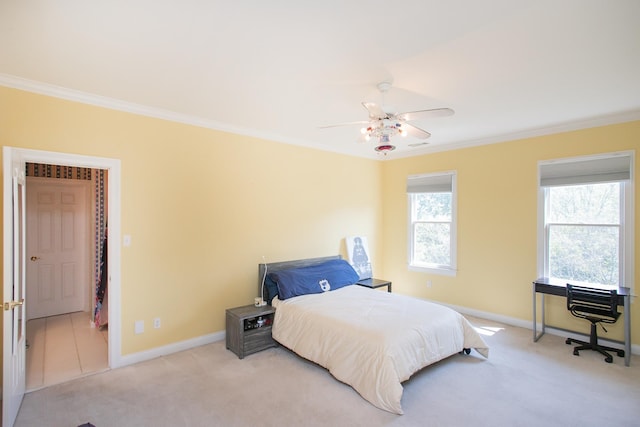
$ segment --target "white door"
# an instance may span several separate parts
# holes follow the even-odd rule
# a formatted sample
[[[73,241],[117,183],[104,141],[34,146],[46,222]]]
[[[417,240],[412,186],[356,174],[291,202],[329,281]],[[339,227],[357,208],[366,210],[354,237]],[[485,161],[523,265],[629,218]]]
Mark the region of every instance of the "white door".
[[[25,265],[25,212],[26,208],[25,199],[25,182],[24,163],[18,158],[12,156],[11,151],[4,147],[3,152],[3,187],[5,195],[3,197],[3,250],[4,256],[3,267],[4,271],[3,278],[3,387],[2,426],[12,427],[20,407],[25,390],[25,354],[26,350],[25,281],[26,270]]]
[[[51,179],[29,177],[28,184],[26,211],[27,225],[27,277],[29,282],[26,295],[29,302],[26,318],[30,319],[89,310],[89,289],[90,285],[89,264],[90,260],[89,243],[89,181]]]

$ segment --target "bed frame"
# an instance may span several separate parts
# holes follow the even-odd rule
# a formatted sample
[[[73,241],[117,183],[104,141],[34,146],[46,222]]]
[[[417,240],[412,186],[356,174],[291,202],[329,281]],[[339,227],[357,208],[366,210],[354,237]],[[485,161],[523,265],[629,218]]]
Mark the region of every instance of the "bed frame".
[[[295,260],[271,263],[262,263],[258,264],[258,295],[262,295],[262,288],[264,284],[264,278],[266,273],[294,268],[305,267],[323,263],[331,260],[342,259],[342,255],[336,255],[330,256]]]

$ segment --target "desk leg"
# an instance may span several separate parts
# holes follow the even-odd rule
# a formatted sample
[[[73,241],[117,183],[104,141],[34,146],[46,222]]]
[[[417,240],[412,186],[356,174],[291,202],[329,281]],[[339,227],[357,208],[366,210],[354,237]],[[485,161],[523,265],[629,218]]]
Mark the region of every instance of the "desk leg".
[[[533,285],[532,299],[533,297],[533,341],[536,342],[544,335],[545,331],[545,307],[544,294],[541,294],[541,317],[542,321],[540,334],[537,333],[537,294],[535,288],[535,282]]]
[[[631,309],[630,302],[630,296],[625,294],[624,299],[624,331],[625,353],[625,366],[630,366],[631,348],[631,340],[630,323],[631,325],[630,316]]]
[[[545,334],[546,330],[545,308],[545,295],[541,293],[541,332],[540,337]]]
[[[537,342],[537,315],[536,298],[535,283],[534,283],[532,288],[533,290],[532,295],[533,293],[533,323],[532,327],[533,333],[533,342]]]

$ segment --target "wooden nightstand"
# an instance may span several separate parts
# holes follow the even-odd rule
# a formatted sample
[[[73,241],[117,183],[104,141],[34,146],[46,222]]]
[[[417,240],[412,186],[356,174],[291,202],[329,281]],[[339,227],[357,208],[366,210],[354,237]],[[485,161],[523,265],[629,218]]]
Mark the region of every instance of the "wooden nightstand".
[[[392,282],[390,281],[372,278],[364,279],[360,280],[355,284],[362,286],[374,289],[386,286],[389,293],[393,292],[392,291]]]
[[[232,351],[241,359],[250,354],[258,352],[271,347],[275,347],[276,343],[273,339],[271,333],[273,323],[275,315],[275,309],[271,306],[265,306],[257,307],[253,305],[247,305],[226,310],[226,348]]]

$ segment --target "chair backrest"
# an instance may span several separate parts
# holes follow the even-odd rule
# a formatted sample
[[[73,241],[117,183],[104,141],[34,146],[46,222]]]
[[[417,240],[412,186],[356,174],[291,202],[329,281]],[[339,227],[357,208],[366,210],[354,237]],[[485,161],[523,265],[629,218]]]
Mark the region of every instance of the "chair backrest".
[[[613,289],[608,290],[578,286],[567,284],[566,289],[567,309],[575,316],[583,318],[591,318],[595,316],[600,317],[602,322],[611,323],[615,322],[620,315],[618,311],[618,297],[617,290]]]

